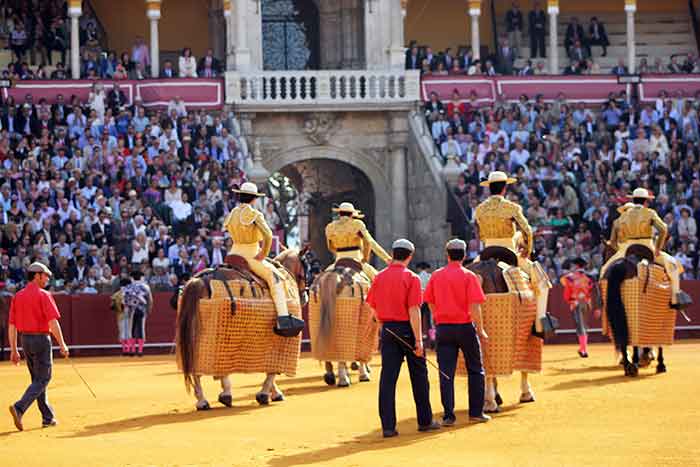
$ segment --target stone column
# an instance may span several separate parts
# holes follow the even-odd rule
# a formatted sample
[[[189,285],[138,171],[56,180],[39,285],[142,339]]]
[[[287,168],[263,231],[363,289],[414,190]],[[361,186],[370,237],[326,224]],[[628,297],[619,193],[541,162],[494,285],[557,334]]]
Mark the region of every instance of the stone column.
[[[248,17],[248,0],[239,0],[233,5],[234,11],[232,21],[235,25],[235,36],[231,33],[231,39],[235,41],[235,46],[233,51],[235,60],[235,69],[240,72],[246,72],[251,70],[251,51],[248,45],[248,41],[247,30],[249,26],[247,23]]]
[[[402,13],[402,5],[401,0],[384,0],[390,2],[390,10],[391,38],[389,53],[389,65],[391,69],[403,69],[405,65],[404,29],[404,17]]]
[[[82,14],[82,0],[69,0],[68,14],[71,20],[70,58],[71,78],[75,80],[80,79],[80,54],[79,31],[79,19]]]
[[[554,75],[559,74],[558,35],[558,26],[559,4],[559,0],[548,0],[548,10],[550,26],[549,37],[549,49],[548,53],[550,74]]]
[[[625,0],[625,8],[627,24],[626,30],[627,34],[627,51],[628,53],[627,62],[628,69],[630,74],[635,73],[636,67],[636,49],[635,26],[635,13],[637,9],[636,0]]]
[[[480,59],[480,32],[479,23],[481,11],[481,0],[468,0],[469,14],[471,18],[471,44],[474,60]]]
[[[392,232],[395,237],[406,237],[408,233],[407,171],[406,154],[406,148],[401,145],[395,145],[390,148],[392,183]]]
[[[158,22],[161,16],[160,6],[161,8],[161,0],[146,0],[147,10],[147,17],[150,22],[150,47],[151,69],[151,74],[152,78],[159,78],[159,61],[160,55]]]
[[[223,12],[225,23],[225,48],[224,46],[225,54],[225,70],[235,70],[233,39],[231,5],[231,0],[223,0]]]

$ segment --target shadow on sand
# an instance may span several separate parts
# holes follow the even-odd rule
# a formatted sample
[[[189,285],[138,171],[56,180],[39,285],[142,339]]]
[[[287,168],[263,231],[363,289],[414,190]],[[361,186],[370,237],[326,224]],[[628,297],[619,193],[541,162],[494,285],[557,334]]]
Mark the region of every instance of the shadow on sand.
[[[468,414],[466,410],[456,411],[457,423],[452,427],[445,427],[439,430],[425,433],[418,432],[415,418],[400,421],[397,426],[399,436],[387,439],[382,438],[382,429],[377,429],[343,442],[338,445],[312,451],[306,451],[296,454],[277,457],[269,460],[267,466],[272,467],[287,467],[312,464],[324,464],[340,458],[363,452],[377,451],[405,446],[437,436],[442,433],[473,428],[476,424],[468,423]],[[516,415],[508,412],[514,411],[523,406],[518,404],[505,407],[501,407],[501,414],[495,414],[495,418],[508,418]]]
[[[620,373],[601,378],[591,379],[580,379],[559,383],[547,388],[547,390],[551,390],[558,391],[594,387],[598,387],[606,385],[628,383],[655,376],[655,373],[645,374],[640,374],[636,377],[626,377],[620,368]]]

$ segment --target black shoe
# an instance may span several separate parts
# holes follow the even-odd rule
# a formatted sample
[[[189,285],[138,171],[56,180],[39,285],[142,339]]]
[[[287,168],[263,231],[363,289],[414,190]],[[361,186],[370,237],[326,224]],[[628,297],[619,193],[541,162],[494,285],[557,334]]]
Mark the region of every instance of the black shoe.
[[[469,417],[469,421],[475,423],[483,423],[487,422],[491,420],[491,417],[483,413],[477,416],[471,416]]]
[[[218,401],[222,404],[227,407],[232,407],[232,396],[230,395],[220,394],[218,398]]]
[[[274,333],[283,337],[294,337],[298,335],[303,331],[305,323],[302,319],[289,315],[285,316],[279,316],[277,319],[277,323],[274,329],[273,328]]]
[[[433,420],[429,425],[419,426],[418,431],[421,432],[426,432],[438,430],[441,428],[441,424],[437,421]]]
[[[13,418],[14,423],[16,427],[19,431],[23,431],[22,416],[13,404],[9,408],[9,410]]]
[[[395,429],[392,429],[388,430],[383,430],[383,437],[385,438],[389,438],[398,436],[400,434]]]
[[[581,358],[588,358],[588,354],[585,352],[579,350],[578,353]]]
[[[442,422],[442,426],[453,426],[456,422],[456,417],[454,416],[451,416],[447,417],[443,417]]]
[[[58,423],[56,419],[53,419],[47,422],[45,421],[42,422],[42,428],[55,427]]]

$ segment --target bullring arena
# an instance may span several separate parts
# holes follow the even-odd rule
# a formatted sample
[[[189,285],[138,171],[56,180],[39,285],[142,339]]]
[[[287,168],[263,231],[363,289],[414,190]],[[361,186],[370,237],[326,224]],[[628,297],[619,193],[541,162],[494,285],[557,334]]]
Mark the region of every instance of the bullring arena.
[[[316,362],[303,357],[296,378],[280,378],[280,385],[288,397],[280,405],[260,406],[254,401],[261,375],[233,376],[233,409],[216,404],[210,412],[196,412],[171,356],[149,356],[139,360],[108,357],[76,359],[74,363],[95,392],[95,400],[68,363],[57,360],[50,392],[60,425],[43,431],[38,411],[33,407],[25,419],[26,431],[18,434],[8,416],[0,417],[0,457],[2,466],[231,466],[280,467],[306,465],[321,466],[527,465],[538,466],[588,465],[687,466],[700,464],[697,388],[700,372],[697,362],[699,341],[681,341],[668,350],[668,373],[656,376],[652,369],[641,370],[638,379],[626,378],[615,364],[610,344],[593,344],[588,361],[578,358],[572,345],[544,346],[543,373],[532,378],[538,401],[533,404],[517,405],[518,378],[501,379],[499,390],[504,396],[504,410],[488,424],[470,425],[466,420],[466,378],[457,377],[457,425],[429,434],[418,433],[408,377],[405,367],[397,390],[398,438],[382,439],[377,412],[378,357],[373,358],[373,382],[354,384],[346,389],[327,387],[322,380],[322,367]],[[0,401],[12,401],[26,386],[26,369],[0,364]],[[430,369],[431,402],[436,414],[440,412],[440,399],[436,373]],[[205,392],[216,395],[218,384],[205,377]]]

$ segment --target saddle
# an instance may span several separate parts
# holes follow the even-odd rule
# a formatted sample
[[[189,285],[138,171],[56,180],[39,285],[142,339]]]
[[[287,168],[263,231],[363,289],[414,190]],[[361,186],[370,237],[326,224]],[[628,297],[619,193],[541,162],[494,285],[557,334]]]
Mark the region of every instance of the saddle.
[[[644,245],[638,244],[631,244],[627,249],[625,255],[626,259],[632,259],[631,257],[635,257],[639,260],[646,260],[652,263],[655,261],[654,254],[651,249]]]
[[[499,246],[492,246],[486,248],[481,252],[480,257],[480,261],[486,261],[492,259],[497,262],[503,262],[511,266],[518,267],[518,259],[516,254],[511,250],[507,248]]]
[[[622,276],[622,280],[627,280],[637,277],[638,273],[637,265],[641,260],[646,260],[651,264],[655,263],[655,259],[654,254],[650,248],[644,245],[638,244],[632,244],[626,250],[624,259],[617,260],[623,262],[624,270],[624,275]],[[608,268],[605,273],[604,278],[606,280],[610,279],[612,268]]]
[[[344,269],[346,268],[351,270],[356,273],[360,273],[363,271],[361,263],[351,258],[339,258],[335,263],[334,269]]]

